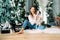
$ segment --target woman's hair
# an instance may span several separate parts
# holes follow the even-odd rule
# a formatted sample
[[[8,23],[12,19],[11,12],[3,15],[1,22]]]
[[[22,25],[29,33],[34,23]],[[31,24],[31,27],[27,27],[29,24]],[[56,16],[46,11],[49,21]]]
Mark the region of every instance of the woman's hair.
[[[32,7],[30,9],[33,7],[35,8],[35,15],[37,11],[37,10],[36,6],[30,6]],[[33,16],[31,12],[30,10],[30,16],[31,14]]]

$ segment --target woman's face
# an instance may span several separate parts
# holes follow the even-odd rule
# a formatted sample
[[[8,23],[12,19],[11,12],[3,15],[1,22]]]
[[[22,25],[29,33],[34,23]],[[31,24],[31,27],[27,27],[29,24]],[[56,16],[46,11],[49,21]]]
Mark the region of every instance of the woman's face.
[[[31,13],[35,13],[35,8],[33,7],[30,9]]]

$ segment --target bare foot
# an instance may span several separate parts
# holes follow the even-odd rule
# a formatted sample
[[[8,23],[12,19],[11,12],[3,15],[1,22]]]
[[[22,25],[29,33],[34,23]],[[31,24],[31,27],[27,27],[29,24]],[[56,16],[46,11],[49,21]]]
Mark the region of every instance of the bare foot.
[[[25,32],[23,30],[18,33],[19,34],[23,34]]]
[[[24,30],[22,28],[19,33],[18,31],[18,34],[23,34],[24,32]]]

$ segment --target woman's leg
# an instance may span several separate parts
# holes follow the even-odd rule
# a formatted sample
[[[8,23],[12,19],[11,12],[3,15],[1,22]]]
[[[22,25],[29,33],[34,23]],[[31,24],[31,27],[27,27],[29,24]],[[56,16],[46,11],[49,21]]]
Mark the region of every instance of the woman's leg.
[[[32,25],[31,24],[28,20],[25,20],[22,26],[23,29],[24,27],[24,30],[27,26],[31,29],[36,29],[37,28],[36,24]]]
[[[33,29],[37,29],[37,25],[35,23],[33,26]]]
[[[39,28],[38,29],[42,30],[46,28],[45,26],[41,25],[37,27]]]
[[[31,30],[33,28],[33,24],[32,26],[31,23],[27,20],[25,20],[22,26],[23,29],[24,27],[24,29],[28,26]]]
[[[31,30],[33,27],[29,21],[27,20],[25,20],[22,26],[22,30],[21,28],[20,32],[17,33],[21,34],[25,31],[23,30],[28,26]]]

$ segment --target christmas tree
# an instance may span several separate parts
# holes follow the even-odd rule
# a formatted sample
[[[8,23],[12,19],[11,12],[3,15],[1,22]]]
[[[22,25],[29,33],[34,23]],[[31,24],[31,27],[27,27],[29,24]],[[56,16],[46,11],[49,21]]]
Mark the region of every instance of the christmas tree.
[[[53,9],[52,4],[53,6],[53,2],[49,1],[47,5],[47,12],[49,16],[47,17],[48,23],[54,22],[54,20]]]
[[[16,21],[16,20],[21,23],[23,22],[25,18],[24,19],[25,15],[25,11],[24,7],[25,5],[25,1],[23,0],[0,0],[0,19],[1,17],[0,23],[5,23],[6,21],[14,23],[14,22],[11,21]]]

